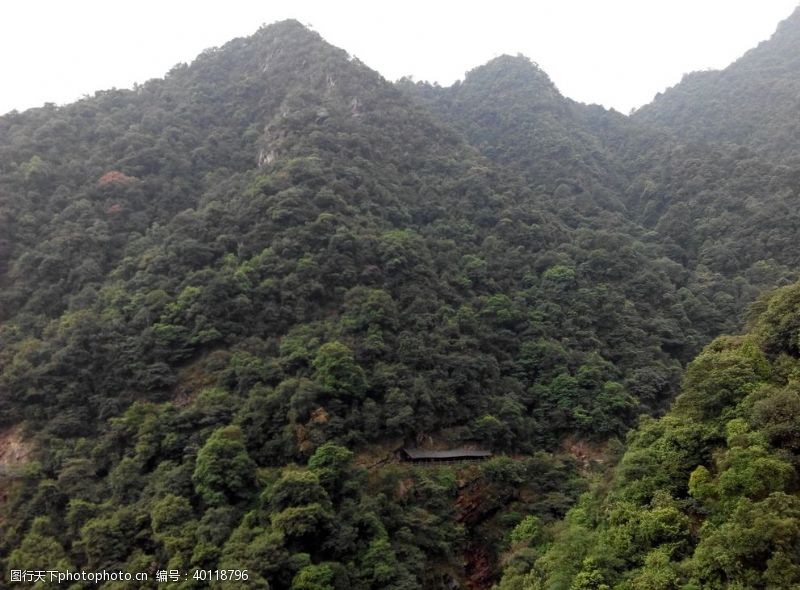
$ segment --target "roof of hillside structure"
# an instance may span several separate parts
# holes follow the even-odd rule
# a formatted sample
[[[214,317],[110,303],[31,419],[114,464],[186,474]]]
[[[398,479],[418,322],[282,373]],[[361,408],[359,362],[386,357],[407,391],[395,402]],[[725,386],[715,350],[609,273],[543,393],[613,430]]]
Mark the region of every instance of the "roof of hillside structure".
[[[475,458],[484,458],[492,455],[491,451],[485,450],[463,449],[463,448],[444,450],[429,450],[414,448],[404,448],[403,451],[410,459],[438,459],[443,460],[452,459]]]

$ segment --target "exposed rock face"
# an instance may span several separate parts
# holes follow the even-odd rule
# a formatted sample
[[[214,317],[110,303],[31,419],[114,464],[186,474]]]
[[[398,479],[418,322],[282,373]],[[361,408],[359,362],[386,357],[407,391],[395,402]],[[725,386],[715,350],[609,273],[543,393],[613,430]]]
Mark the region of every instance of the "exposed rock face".
[[[22,438],[21,429],[16,426],[0,432],[0,475],[4,475],[28,461],[31,451],[31,446]]]

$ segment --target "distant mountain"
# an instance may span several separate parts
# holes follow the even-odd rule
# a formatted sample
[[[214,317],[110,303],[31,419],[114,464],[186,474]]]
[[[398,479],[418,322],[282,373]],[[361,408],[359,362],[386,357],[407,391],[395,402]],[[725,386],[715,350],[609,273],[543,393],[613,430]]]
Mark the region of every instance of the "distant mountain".
[[[397,85],[447,124],[460,130],[487,158],[521,176],[539,192],[541,201],[556,210],[572,227],[614,227],[629,235],[644,236],[649,243],[657,243],[662,254],[692,272],[685,286],[714,300],[720,316],[690,314],[694,325],[706,325],[708,330],[735,330],[743,309],[761,289],[793,280],[800,265],[800,249],[793,247],[800,221],[792,203],[798,198],[795,167],[781,166],[749,148],[683,142],[669,131],[597,106],[577,103],[561,95],[544,72],[526,58],[503,56],[466,74],[465,80],[447,88],[401,80]]]
[[[656,97],[652,103],[641,108],[633,115],[634,119],[671,130],[682,140],[731,143],[761,150],[768,156],[789,159],[796,164],[800,146],[800,7],[791,16],[781,23],[772,38],[763,42],[722,71],[706,71],[689,74],[677,85]]]
[[[622,205],[617,199],[621,187],[620,166],[604,142],[590,127],[594,119],[609,131],[625,123],[622,115],[610,113],[599,107],[588,107],[562,96],[544,71],[524,56],[502,56],[467,73],[465,79],[448,88],[401,80],[398,85],[437,115],[442,121],[464,133],[470,143],[492,161],[522,173],[528,182],[548,192],[553,192],[563,183],[562,192],[583,194],[578,206],[600,199],[605,209],[620,209]],[[595,216],[600,212],[596,209],[590,213]]]

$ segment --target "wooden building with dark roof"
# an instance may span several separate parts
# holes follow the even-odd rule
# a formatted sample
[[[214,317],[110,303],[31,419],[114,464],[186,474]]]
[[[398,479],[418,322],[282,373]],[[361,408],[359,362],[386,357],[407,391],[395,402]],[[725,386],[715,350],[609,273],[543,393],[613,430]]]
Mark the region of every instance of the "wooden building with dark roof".
[[[446,463],[468,461],[477,461],[484,460],[491,457],[492,453],[487,450],[478,450],[461,448],[445,450],[429,450],[414,448],[403,448],[400,454],[402,459],[416,463]]]

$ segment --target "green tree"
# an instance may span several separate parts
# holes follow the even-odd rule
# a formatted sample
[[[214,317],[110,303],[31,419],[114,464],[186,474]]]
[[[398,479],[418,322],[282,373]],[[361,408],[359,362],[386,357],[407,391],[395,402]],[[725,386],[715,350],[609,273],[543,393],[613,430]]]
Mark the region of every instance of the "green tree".
[[[351,398],[362,398],[367,388],[367,383],[365,374],[362,368],[356,363],[351,350],[341,342],[335,341],[324,344],[317,353],[313,361],[313,367],[315,371],[315,379],[332,395],[346,399]]]
[[[291,590],[334,590],[333,582],[334,576],[333,572],[329,565],[325,564],[311,565],[305,567],[299,571],[292,581]]]
[[[227,426],[214,431],[198,453],[192,478],[196,491],[208,505],[215,506],[230,502],[236,503],[252,496],[255,485],[255,464],[249,456],[243,442],[242,432],[238,426]]]

